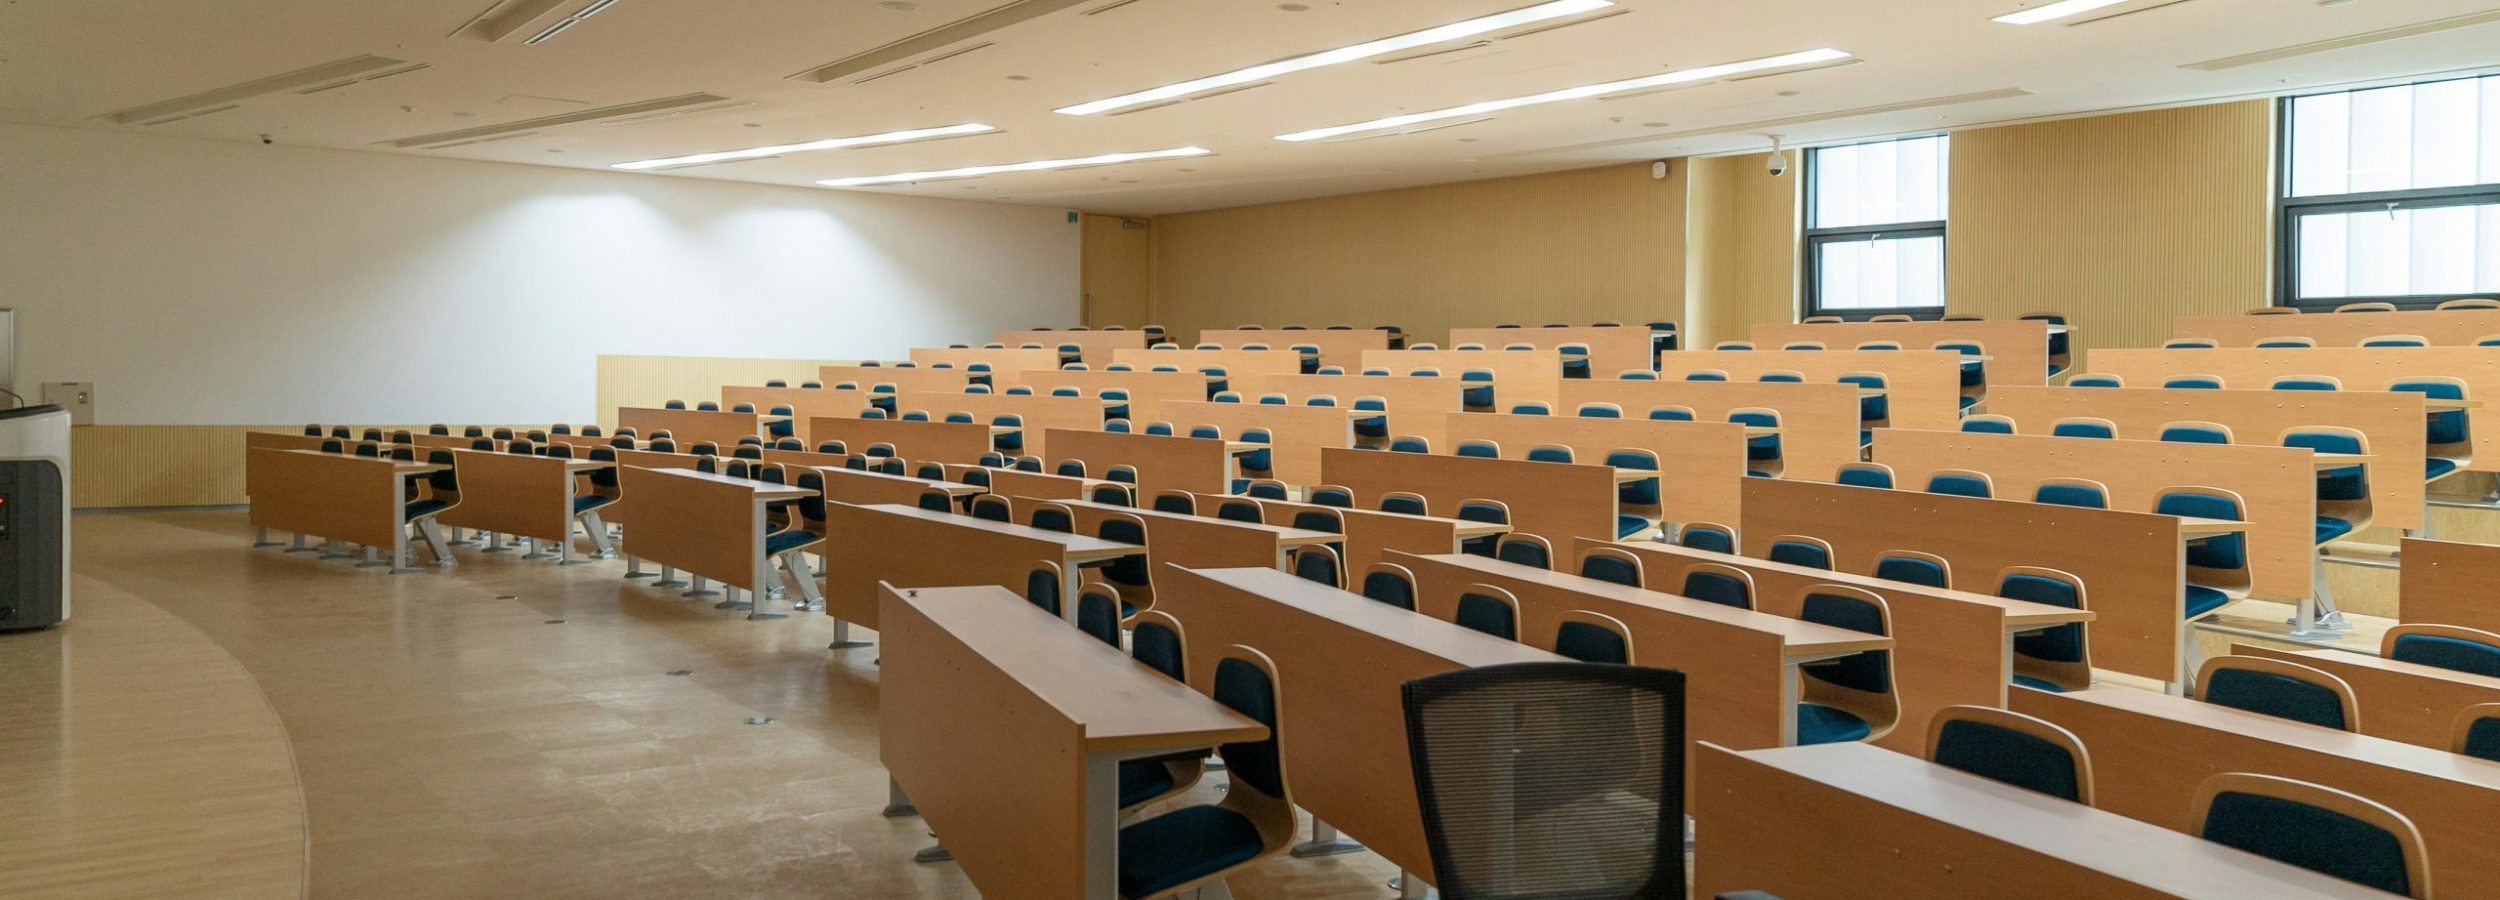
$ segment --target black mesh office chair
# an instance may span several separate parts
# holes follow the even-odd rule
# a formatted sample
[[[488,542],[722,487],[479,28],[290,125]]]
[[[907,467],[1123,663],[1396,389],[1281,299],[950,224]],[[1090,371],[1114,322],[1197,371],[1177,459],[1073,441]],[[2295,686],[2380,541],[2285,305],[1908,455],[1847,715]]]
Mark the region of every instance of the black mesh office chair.
[[[1451,900],[1497,900],[1564,897],[1670,898],[1684,895],[1683,812],[1684,674],[1676,670],[1574,663],[1524,663],[1457,670],[1407,682],[1403,691],[1411,757],[1422,818],[1440,895]]]

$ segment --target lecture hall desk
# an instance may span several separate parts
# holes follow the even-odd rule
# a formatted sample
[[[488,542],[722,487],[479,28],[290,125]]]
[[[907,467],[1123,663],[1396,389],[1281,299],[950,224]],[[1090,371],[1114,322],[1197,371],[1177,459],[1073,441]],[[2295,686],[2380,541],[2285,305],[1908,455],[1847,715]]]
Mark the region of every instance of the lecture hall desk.
[[[1463,541],[1509,534],[1509,525],[1433,516],[1408,515],[1368,510],[1344,509],[1305,502],[1266,500],[1234,495],[1200,494],[1195,499],[1198,516],[1216,516],[1224,501],[1239,500],[1258,504],[1268,525],[1290,525],[1301,511],[1325,511],[1335,512],[1345,530],[1342,560],[1351,585],[1359,586],[1364,573],[1392,550],[1426,555],[1458,552]]]
[[[825,611],[846,626],[852,622],[881,631],[876,587],[881,581],[916,587],[1002,586],[1022,595],[1030,572],[1045,560],[1061,567],[1062,617],[1073,620],[1076,591],[1081,584],[1079,569],[1086,563],[1133,555],[1141,549],[1135,545],[980,519],[967,515],[934,512],[899,504],[827,503]]]
[[[1164,563],[1193,568],[1284,567],[1286,553],[1294,547],[1343,541],[1343,535],[1260,523],[1246,523],[1205,516],[1176,514],[1081,500],[1012,497],[1011,508],[1017,521],[1030,521],[1035,508],[1048,503],[1068,509],[1079,534],[1095,534],[1106,519],[1119,514],[1133,515],[1143,522],[1147,531],[1146,551],[1150,568],[1160,572]]]
[[[1214,667],[1227,646],[1245,645],[1269,655],[1277,668],[1282,752],[1296,803],[1411,874],[1433,872],[1414,792],[1401,697],[1402,684],[1418,677],[1466,668],[1514,663],[1563,661],[1554,654],[1411,613],[1268,568],[1196,570],[1167,566],[1156,573],[1158,608],[1182,622],[1191,685],[1210,691]]]
[[[436,517],[441,525],[530,538],[543,556],[545,542],[557,543],[563,561],[571,563],[574,503],[579,490],[578,476],[615,467],[616,463],[579,458],[570,459],[472,450],[451,450],[462,501]],[[603,529],[588,529],[594,545],[604,555],[612,550]]]
[[[308,534],[367,547],[365,566],[384,565],[376,556],[382,547],[391,548],[388,564],[395,575],[422,571],[408,566],[406,512],[406,478],[446,470],[442,465],[303,450],[256,447],[247,451],[246,481],[250,492],[249,520],[257,530],[280,529],[300,536]]]
[[[1707,743],[1696,750],[1692,809],[1695,839],[1694,896],[1758,889],[1788,900],[1969,897],[1996,900],[2067,900],[2071,898],[2353,898],[2390,896],[2354,884],[2143,822],[1939,766],[1911,756],[1853,743],[1737,751]]]
[[[881,655],[879,743],[882,759],[896,783],[973,883],[986,897],[1117,899],[1119,762],[1267,737],[1267,728],[1067,625],[1001,587],[902,588],[880,583],[877,601],[884,645]]]
[[[633,499],[635,515],[626,539],[630,554],[715,580],[734,590],[716,609],[747,608],[750,620],[786,618],[786,614],[764,612],[766,591],[778,580],[765,553],[766,511],[770,503],[804,498],[816,492],[797,487],[680,468],[647,468],[626,464],[620,472],[622,494]],[[748,601],[739,601],[735,589],[748,592]]]
[[[2344,650],[2293,650],[2235,643],[2231,651],[2236,655],[2267,657],[2319,668],[2344,680],[2354,691],[2361,733],[2439,750],[2453,748],[2454,728],[2464,708],[2485,703],[2500,703],[2500,679]]]
[[[2093,759],[2097,806],[2128,817],[2182,831],[2189,827],[2193,794],[2207,775],[2220,772],[2250,772],[2295,778],[2355,793],[2386,805],[2409,818],[2422,835],[2430,873],[2441,897],[2500,897],[2500,843],[2492,840],[2493,813],[2500,808],[2500,764],[2361,734],[2350,733],[2143,690],[2107,687],[2058,695],[2019,687],[2011,690],[2009,709],[2055,722],[2076,735]]]

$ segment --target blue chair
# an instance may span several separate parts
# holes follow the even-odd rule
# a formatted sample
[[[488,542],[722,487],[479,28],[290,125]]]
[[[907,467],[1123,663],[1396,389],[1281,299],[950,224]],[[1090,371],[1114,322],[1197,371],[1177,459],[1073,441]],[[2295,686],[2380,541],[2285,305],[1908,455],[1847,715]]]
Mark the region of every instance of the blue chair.
[[[2086,373],[2072,376],[2066,383],[2068,387],[2087,388],[2124,388],[2124,380],[2119,376],[2115,375]]]
[[[1785,535],[1774,538],[1768,548],[1766,556],[1770,561],[1816,569],[1833,570],[1833,552],[1829,544],[1821,539],[1799,535]]]
[[[1695,421],[1695,413],[1691,408],[1677,405],[1663,405],[1651,408],[1647,415],[1647,419],[1655,421]]]
[[[1587,379],[1591,377],[1591,369],[1589,356],[1590,348],[1586,343],[1565,343],[1557,345],[1561,363],[1561,377],[1567,379]]]
[[[1379,502],[1379,511],[1403,515],[1428,516],[1428,501],[1422,495],[1409,492],[1385,492]]]
[[[2184,618],[2194,620],[2248,596],[2250,574],[2244,534],[2220,534],[2187,545]],[[2244,521],[2245,503],[2237,493],[2222,489],[2194,486],[2169,488],[2157,496],[2153,511],[2159,514]]]
[[[1143,433],[1148,435],[1165,436],[1172,436],[1176,433],[1174,426],[1168,422],[1152,422],[1145,426]]]
[[[1505,640],[1517,640],[1517,599],[1505,589],[1488,584],[1472,584],[1463,589],[1458,597],[1452,622],[1459,626]]]
[[[1693,382],[1726,382],[1730,379],[1724,371],[1705,369],[1698,369],[1685,372],[1683,380]]]
[[[1527,401],[1515,404],[1509,412],[1513,415],[1551,416],[1551,406],[1543,401]]]
[[[2087,629],[2082,623],[2066,623],[2015,637],[2013,648],[2014,684],[2040,690],[2059,692],[2089,688],[2092,678]],[[2088,609],[2084,585],[2078,577],[2060,570],[2038,567],[2014,566],[2000,572],[1997,596],[2072,609]]]
[[[1067,534],[1075,534],[1073,515],[1066,506],[1055,503],[1042,503],[1036,505],[1031,511],[1027,525],[1037,529]]]
[[[1968,409],[1984,399],[1987,387],[1986,361],[1976,358],[1987,355],[1983,345],[1976,342],[1962,341],[1945,341],[1933,344],[1933,349],[1955,351],[1964,357],[1960,367],[1961,408]]]
[[[1118,611],[1119,619],[1126,620],[1134,610],[1133,599],[1151,595],[1151,571],[1147,554],[1140,552],[1115,558],[1101,569],[1104,579],[1112,585],[1121,601]],[[1146,547],[1149,543],[1147,526],[1142,518],[1126,512],[1105,513],[1096,526],[1096,536],[1110,542]]]
[[[2175,338],[2166,341],[2161,345],[2162,349],[2213,349],[2218,347],[2218,342],[2211,339],[2201,338]]]
[[[1322,485],[1310,488],[1307,495],[1309,503],[1340,509],[1354,509],[1354,494],[1348,489],[1337,486]],[[1305,527],[1297,523],[1296,527]]]
[[[1498,443],[1486,440],[1464,440],[1457,445],[1455,455],[1462,457],[1493,459],[1499,458],[1500,454]]]
[[[1618,489],[1617,540],[1627,539],[1657,528],[1663,516],[1661,483],[1656,477],[1619,483]],[[1654,451],[1636,448],[1609,450],[1603,463],[1618,470],[1655,472],[1660,470],[1660,462]]]
[[[1687,567],[1683,582],[1678,593],[1689,598],[1745,610],[1754,610],[1754,584],[1750,573],[1742,569],[1715,563],[1694,563]]]
[[[2193,421],[2182,421],[2165,424],[2157,439],[2166,442],[2227,445],[2233,443],[2233,434],[2229,426],[2218,423]]]
[[[1192,426],[1189,430],[1188,436],[1197,439],[1222,439],[1221,430],[1215,426],[1209,425]],[[1151,427],[1148,433],[1153,433]]]
[[[1959,422],[1959,431],[1966,433],[2017,434],[2015,422],[2007,416],[1988,414],[1978,414],[1965,417]]]
[[[2359,346],[2366,348],[2416,348],[2429,346],[2428,339],[2417,335],[2384,335],[2365,339]]]
[[[1254,501],[1247,499],[1228,499],[1219,504],[1217,518],[1224,520],[1256,524],[1264,522],[1263,507]]]
[[[1629,551],[1620,548],[1600,546],[1588,549],[1582,557],[1578,574],[1583,577],[1636,588],[1645,586],[1645,573],[1640,559]]]
[[[1495,558],[1501,561],[1542,569],[1552,569],[1552,550],[1549,542],[1537,535],[1517,533],[1503,535],[1497,542]]]
[[[1797,709],[1797,744],[1806,745],[1879,739],[1890,732],[1899,720],[1899,701],[1893,687],[1893,660],[1888,650],[1871,650],[1803,667],[1803,697]],[[1881,597],[1865,590],[1836,585],[1815,585],[1805,592],[1798,619],[1875,635],[1890,636],[1889,610]]]
[[[1784,463],[1782,452],[1781,434],[1773,433],[1748,437],[1746,441],[1749,474],[1762,477],[1776,477],[1783,471]],[[1778,411],[1759,407],[1743,407],[1729,411],[1727,421],[1752,427],[1780,428],[1782,420]]]
[[[1619,405],[1609,402],[1588,402],[1580,405],[1575,412],[1578,417],[1616,419],[1623,418],[1622,411]]]
[[[1715,351],[1752,351],[1756,349],[1754,343],[1749,341],[1730,340],[1718,342],[1711,347]]]
[[[2313,667],[2278,659],[2234,655],[2209,658],[2197,674],[2197,697],[2205,702],[2343,731],[2357,731],[2357,711],[2351,687],[2339,677]]]
[[[2076,735],[2048,721],[2002,709],[1963,705],[1938,710],[1929,723],[1928,759],[1933,763],[2010,785],[2089,806],[2093,801],[2093,776],[2088,754]]]
[[[2485,703],[2468,707],[2460,713],[2454,729],[2453,752],[2485,760],[2500,761],[2500,703]]]
[[[2340,379],[2330,376],[2295,375],[2279,377],[2271,382],[2269,389],[2281,391],[2340,391],[2342,387]]]
[[[1757,383],[1803,383],[1804,377],[1800,372],[1781,370],[1777,371],[1764,372],[1757,377]]]
[[[2345,791],[2277,776],[2227,771],[2210,776],[2199,786],[2189,831],[2204,839],[2395,895],[2419,898],[2430,896],[2430,878],[2418,828],[2393,809]]]
[[[1875,391],[1874,395],[1861,397],[1859,401],[1860,426],[1862,430],[1889,426],[1889,395],[1881,392],[1888,391],[1888,379],[1882,373],[1854,372],[1840,375],[1839,382],[1857,386],[1863,391]]]
[[[900,417],[900,421],[906,421],[927,422],[931,420],[930,412],[922,410],[910,410],[902,413]]]
[[[688,407],[685,401],[672,399],[664,402],[664,409],[681,410],[688,409]]]
[[[1991,498],[1993,494],[1992,479],[1985,473],[1960,469],[1940,469],[1931,474],[1925,488],[1926,493],[1978,498]]]
[[[1392,452],[1419,454],[1427,454],[1431,453],[1428,439],[1416,436],[1399,436],[1391,440],[1388,449]]]
[[[1889,489],[1895,486],[1894,474],[1889,466],[1879,463],[1858,462],[1843,464],[1839,469],[1835,480],[1836,484],[1870,488]]]
[[[1263,448],[1249,452],[1239,457],[1238,466],[1243,473],[1258,477],[1264,477],[1273,471],[1273,450]],[[1243,442],[1267,445],[1272,443],[1272,434],[1267,428],[1252,428],[1244,431],[1239,438]]]
[[[1112,419],[1105,422],[1104,431],[1111,433],[1132,433],[1131,423],[1126,419]]]
[[[1024,434],[1021,430],[1024,424],[1022,417],[1016,414],[1001,414],[993,417],[991,424],[1015,428],[1016,430],[998,433],[992,438],[993,448],[1002,453],[1017,453],[1023,450],[1025,446]]]
[[[1658,381],[1659,377],[1655,371],[1643,369],[1627,370],[1616,376],[1621,380]]]
[[[1491,499],[1470,499],[1462,502],[1456,511],[1455,518],[1466,521],[1508,525],[1510,521],[1509,509],[1506,503]],[[1459,543],[1461,551],[1473,555],[1491,557],[1496,550],[1497,536],[1467,538]]]
[[[2382,640],[2382,656],[2390,659],[2500,679],[2500,634],[2466,627],[2429,624],[2401,624],[2390,628]]]
[[[1212,699],[1268,728],[1268,737],[1258,741],[1229,743],[1218,748],[1231,783],[1220,803],[1185,807],[1123,827],[1119,832],[1118,895],[1125,898],[1167,897],[1212,883],[1226,874],[1288,848],[1295,835],[1295,808],[1286,782],[1281,754],[1281,696],[1274,664],[1260,651],[1236,644],[1214,668]]]
[[[1569,446],[1557,444],[1541,444],[1530,447],[1525,458],[1531,462],[1568,463],[1574,462],[1574,450]]]
[[[1554,648],[1556,654],[1583,663],[1611,665],[1628,665],[1632,658],[1632,645],[1628,626],[1611,616],[1584,610],[1564,610],[1559,613]],[[1611,824],[1599,824],[1603,828],[1612,828]]]
[[[2468,413],[2461,409],[2436,411],[2429,414],[2425,432],[2426,453],[2425,482],[2439,480],[2460,470],[2471,461],[2472,451]],[[2419,393],[2430,399],[2461,401],[2467,399],[2466,386],[2460,378],[2423,376],[2400,379],[2389,386],[2390,391]]]
[[[1678,545],[1688,548],[1732,555],[1737,554],[1737,535],[1733,528],[1721,524],[1705,522],[1694,522],[1681,527],[1677,540]]]
[[[1474,410],[1488,410],[1494,407],[1495,399],[1494,372],[1483,369],[1467,369],[1460,372],[1460,380],[1467,385],[1462,391],[1462,403],[1466,408]]]
[[[2373,503],[2366,466],[2356,464],[2323,470],[2317,473],[2317,519],[2314,543],[2321,546],[2366,528],[2372,519]],[[2365,454],[2369,452],[2366,437],[2355,429],[2327,426],[2307,426],[2288,430],[2281,442],[2286,447],[2304,447],[2320,453]]]
[[[1411,572],[1401,565],[1383,562],[1374,564],[1366,574],[1360,586],[1360,594],[1369,599],[1413,612],[1416,607],[1415,579]]]
[[[1878,579],[1937,588],[1950,588],[1952,580],[1949,561],[1940,556],[1920,551],[1896,549],[1880,552],[1871,574]]]
[[[2223,388],[2223,382],[2218,376],[2204,375],[2183,375],[2166,378],[2161,385],[2162,389],[2179,390],[2218,390]]]
[[[1289,491],[1284,483],[1269,479],[1251,479],[1245,489],[1245,494],[1254,499],[1283,501],[1289,499]]]
[[[2052,436],[2059,437],[2097,439],[2114,439],[2116,435],[2116,424],[2109,420],[2095,417],[2066,417],[2054,421],[2052,428]]]
[[[1388,419],[1385,415],[1357,417],[1353,422],[1354,433],[1359,437],[1376,439],[1389,436]],[[1354,409],[1366,411],[1386,411],[1386,399],[1376,397],[1358,397],[1354,403]]]
[[[2071,361],[2071,344],[2069,331],[2063,328],[2068,322],[2064,314],[2052,312],[2037,312],[2022,315],[2018,319],[2028,321],[2043,321],[2053,326],[2047,340],[2048,366],[2047,375],[2052,378],[2069,368]]]
[[[2053,477],[2043,479],[2035,488],[2031,502],[2043,504],[2092,509],[2108,509],[2108,490],[2105,484],[2092,479]]]
[[[1202,778],[1205,752],[1199,751],[1120,762],[1120,809],[1124,814],[1185,792]],[[1131,630],[1130,655],[1138,662],[1177,682],[1186,682],[1186,651],[1180,623],[1166,614],[1149,610],[1137,613]],[[1087,625],[1086,603],[1081,594],[1079,617],[1080,627]],[[1111,641],[1116,646],[1118,622],[1112,622]]]
[[[2261,349],[2306,349],[2315,347],[2315,341],[2309,337],[2291,336],[2269,338],[2255,342],[2254,347]]]

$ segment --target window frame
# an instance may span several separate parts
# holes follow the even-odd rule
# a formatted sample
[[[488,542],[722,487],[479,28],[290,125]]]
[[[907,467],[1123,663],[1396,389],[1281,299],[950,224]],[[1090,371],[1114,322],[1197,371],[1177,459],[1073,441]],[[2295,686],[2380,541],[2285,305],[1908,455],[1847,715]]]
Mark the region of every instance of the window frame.
[[[1944,302],[1934,306],[1834,309],[1822,308],[1819,259],[1821,247],[1831,244],[1931,237],[1939,240],[1941,262],[1949,262],[1950,248],[1946,219],[1835,227],[1816,227],[1812,224],[1821,187],[1817,156],[1826,146],[1804,148],[1801,161],[1805,180],[1803,192],[1801,259],[1802,269],[1801,316],[1837,316],[1848,322],[1862,322],[1879,315],[1907,315],[1918,321],[1939,320],[1948,310]],[[1948,179],[1951,168],[1949,134],[1941,132],[1828,145],[1833,148],[1940,138],[1947,139],[1945,167]],[[1949,264],[1940,273],[1939,292],[1949,299]]]
[[[2458,206],[2500,205],[2500,182],[2294,197],[2293,140],[2295,102],[2308,97],[2344,94],[2500,76],[2479,74],[2349,89],[2280,96],[2276,102],[2274,207],[2274,289],[2269,300],[2273,305],[2298,309],[2305,313],[2331,312],[2337,307],[2352,303],[2387,302],[2402,310],[2429,310],[2441,302],[2462,297],[2494,296],[2493,292],[2471,290],[2431,294],[2349,296],[2311,299],[2300,295],[2300,226],[2305,216],[2393,210],[2412,211]]]

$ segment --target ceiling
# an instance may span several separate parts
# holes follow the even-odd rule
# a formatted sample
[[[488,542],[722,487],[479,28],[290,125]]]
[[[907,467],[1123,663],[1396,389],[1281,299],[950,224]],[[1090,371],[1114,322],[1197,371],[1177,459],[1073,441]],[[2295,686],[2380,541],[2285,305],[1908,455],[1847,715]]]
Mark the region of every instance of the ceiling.
[[[593,0],[0,0],[0,120],[572,168],[979,121],[998,132],[905,144],[842,149],[639,174],[809,186],[819,180],[1200,145],[1204,157],[850,189],[1149,215],[1640,160],[1762,149],[1776,132],[1792,145],[2230,97],[2493,66],[2500,21],[2460,25],[2222,67],[2190,65],[2496,11],[2492,0],[2141,0],[2058,22],[2017,27],[1989,20],[2042,0],[1751,0],[1626,0],[1541,31],[1403,61],[1363,61],[1287,74],[1257,87],[1119,115],[1067,116],[1055,108],[1532,5],[1530,0],[619,0],[535,46],[525,42]],[[1288,132],[1825,47],[1850,51],[1855,64],[1513,109],[1452,127],[1337,142],[1275,141]],[[542,124],[496,140],[451,135],[404,147],[392,142],[697,94],[720,97],[634,121]],[[147,111],[148,106],[369,54],[403,62],[325,81]],[[821,66],[950,26],[915,51],[839,78],[808,80]],[[227,106],[217,112],[148,125],[167,116]]]

